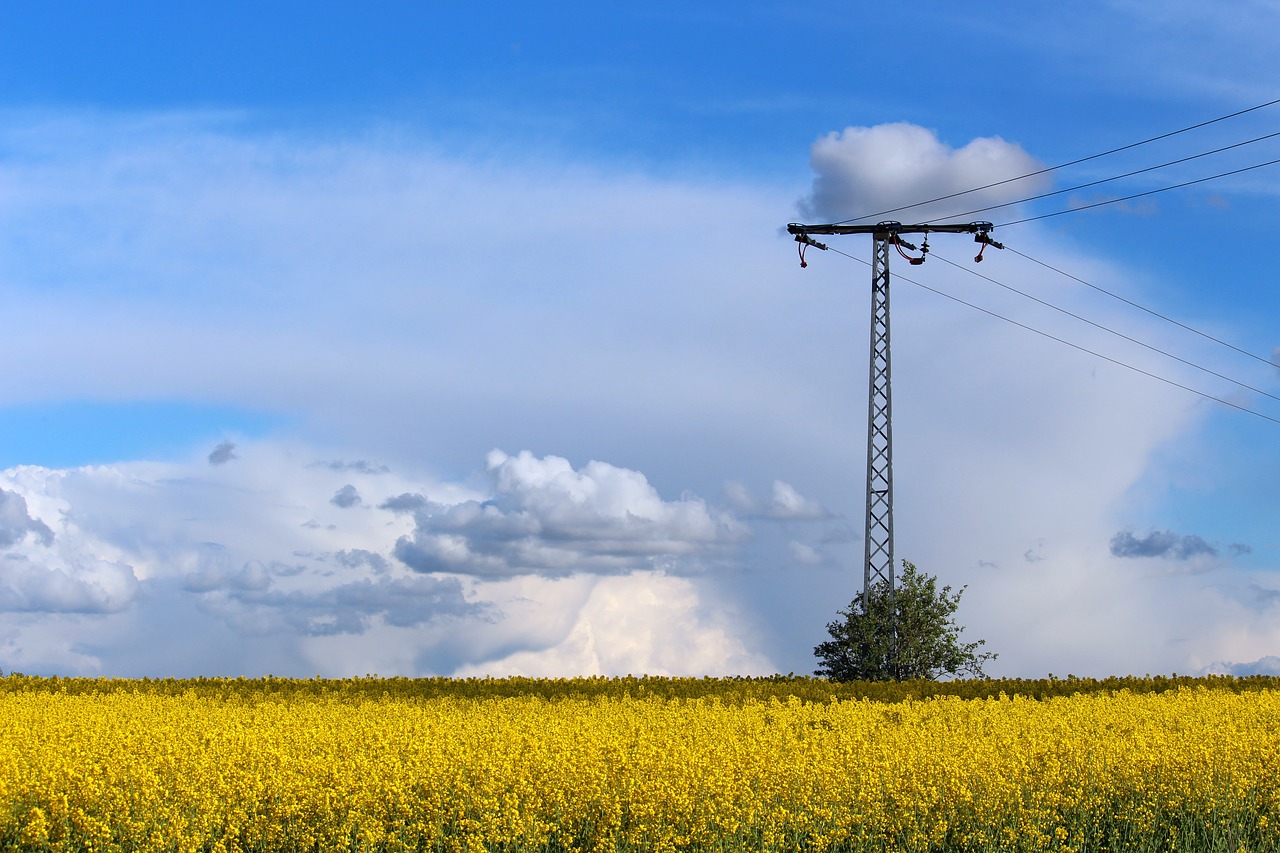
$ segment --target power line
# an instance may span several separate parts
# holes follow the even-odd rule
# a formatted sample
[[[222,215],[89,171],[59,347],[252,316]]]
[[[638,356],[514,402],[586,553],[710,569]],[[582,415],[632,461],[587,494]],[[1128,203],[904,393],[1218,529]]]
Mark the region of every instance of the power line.
[[[1030,256],[1012,247],[1005,245],[1007,250],[1046,269],[1063,276],[1148,314],[1250,358],[1274,368],[1280,367],[1273,361],[1243,349],[1237,346],[1140,304],[1081,278],[1059,268]]]
[[[1186,187],[1258,169],[1280,163],[1280,157],[1269,161],[1157,189],[1118,198],[1111,199],[1045,214],[1002,223],[997,227],[1006,227],[1045,219],[1127,201]]]
[[[1188,162],[1268,139],[1280,136],[1280,131],[1272,133],[1204,152],[1106,178],[1093,181],[1067,188],[1039,194],[1012,201],[955,214],[950,214],[939,219],[951,219],[964,218],[973,215],[1064,194],[1115,181],[1163,168]]]
[[[1268,421],[1280,425],[1280,418],[1276,418],[1247,407],[1207,393],[1079,345],[969,302],[900,274],[894,277],[965,306],[1079,351],[1201,397]],[[837,249],[828,247],[832,251],[849,259],[870,266],[865,260]]]
[[[1280,396],[1244,383],[1199,364],[1142,341],[1136,338],[1101,324],[978,272],[970,267],[956,263],[932,251],[931,255],[947,264],[1051,309],[1144,348],[1250,391],[1280,402]]]
[[[1279,98],[1258,105],[1179,129],[1051,167],[1045,168],[1022,175],[900,207],[843,220],[836,224],[841,224],[879,217],[988,189],[1021,180],[1053,172],[1065,168],[1087,162],[1204,127],[1280,103]]]

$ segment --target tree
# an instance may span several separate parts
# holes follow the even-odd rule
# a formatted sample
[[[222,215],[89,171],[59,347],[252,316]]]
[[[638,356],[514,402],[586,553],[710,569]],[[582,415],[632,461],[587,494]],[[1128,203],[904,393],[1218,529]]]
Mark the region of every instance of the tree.
[[[979,651],[986,641],[962,643],[959,636],[964,629],[952,619],[966,586],[953,593],[950,585],[938,590],[936,578],[919,571],[915,565],[905,560],[898,585],[891,591],[887,583],[872,584],[868,596],[858,595],[846,610],[837,611],[844,618],[826,625],[832,639],[815,646],[814,652],[821,662],[816,674],[836,681],[859,680],[934,680],[942,676],[960,676],[985,677],[981,666],[998,655]]]

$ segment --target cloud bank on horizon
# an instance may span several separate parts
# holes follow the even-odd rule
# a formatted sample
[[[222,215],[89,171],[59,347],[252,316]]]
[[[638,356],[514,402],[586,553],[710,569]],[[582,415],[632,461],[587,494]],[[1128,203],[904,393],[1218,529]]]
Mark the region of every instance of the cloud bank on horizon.
[[[117,460],[68,469],[19,464],[0,474],[0,659],[7,670],[115,675],[749,673],[812,669],[811,647],[860,582],[864,324],[847,282],[866,271],[826,256],[800,279],[779,229],[788,195],[775,187],[647,178],[526,159],[494,162],[444,156],[427,145],[261,136],[189,115],[169,122],[71,118],[79,137],[37,124],[8,136],[5,262],[4,297],[28,319],[3,344],[10,361],[41,364],[0,378],[9,400],[183,396],[295,414],[299,424],[286,439],[213,435],[186,460]],[[1280,643],[1280,594],[1268,573],[1238,561],[1250,545],[1217,543],[1198,531],[1139,533],[1133,495],[1162,478],[1161,452],[1198,432],[1207,414],[1196,399],[912,288],[905,274],[895,296],[895,365],[897,433],[898,551],[949,584],[971,584],[960,619],[1001,654],[997,674],[1265,668]],[[828,133],[813,144],[814,185],[800,212],[826,219],[858,214],[1034,171],[1036,158],[993,136],[952,148],[926,128],[897,123]],[[1126,269],[1025,231],[1019,246],[1101,282],[1130,287]],[[1122,310],[1005,257],[1001,267],[1059,303],[1108,318]],[[995,291],[982,304],[1052,329],[1065,322]],[[928,283],[967,295],[975,285],[962,271],[934,264]],[[1021,183],[984,190],[982,205],[1026,195]],[[1125,325],[1159,341],[1170,331],[1126,314]],[[1102,346],[1102,331],[1072,328],[1072,339]],[[1153,354],[1129,348],[1123,358],[1150,366]]]
[[[331,659],[332,647],[348,639],[365,644],[365,665],[382,674],[588,672],[687,672],[689,667],[763,674],[771,670],[766,656],[748,649],[729,627],[742,624],[725,609],[701,601],[688,575],[708,570],[703,563],[726,563],[731,549],[748,535],[746,525],[694,498],[664,501],[640,473],[593,461],[576,470],[563,458],[492,452],[487,459],[491,487],[480,493],[459,485],[409,483],[384,466],[305,459],[289,448],[258,442],[216,468],[190,463],[135,462],[68,470],[20,466],[4,473],[0,611],[9,614],[0,649],[10,667],[91,674],[211,674],[247,672],[349,674],[344,654]],[[37,642],[53,623],[62,626],[63,642],[51,647]],[[186,614],[181,632],[170,634],[172,613]],[[338,499],[361,492],[368,500]],[[110,638],[128,638],[122,650]]]

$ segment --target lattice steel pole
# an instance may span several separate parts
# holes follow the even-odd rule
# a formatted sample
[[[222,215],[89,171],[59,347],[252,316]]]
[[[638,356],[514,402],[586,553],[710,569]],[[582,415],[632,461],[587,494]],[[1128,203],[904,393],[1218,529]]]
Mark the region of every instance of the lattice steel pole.
[[[873,251],[870,329],[864,564],[863,603],[866,608],[871,585],[881,583],[887,585],[890,594],[891,612],[895,577],[893,534],[892,420],[890,310],[889,233],[877,232],[873,235]]]
[[[982,247],[974,261],[981,261],[985,247],[1004,248],[988,236],[994,225],[986,222],[903,225],[898,222],[882,222],[875,225],[828,224],[820,225],[788,224],[787,229],[800,245],[801,265],[805,266],[804,251],[809,245],[826,251],[827,246],[812,239],[812,235],[871,234],[873,238],[872,294],[869,375],[863,605],[867,610],[872,584],[885,583],[889,590],[890,613],[897,613],[893,608],[895,587],[892,459],[893,455],[890,328],[890,293],[889,252],[891,246],[916,250],[915,246],[901,239],[902,234],[969,233]],[[890,665],[896,670],[896,647],[897,627],[894,623],[890,640]],[[924,253],[920,257],[910,259],[912,264],[924,263]]]

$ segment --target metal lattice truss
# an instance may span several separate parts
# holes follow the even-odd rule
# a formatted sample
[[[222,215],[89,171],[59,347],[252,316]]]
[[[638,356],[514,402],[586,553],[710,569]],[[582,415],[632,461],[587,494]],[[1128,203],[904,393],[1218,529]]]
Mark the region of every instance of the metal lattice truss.
[[[864,595],[876,584],[885,584],[892,591],[894,584],[892,444],[892,404],[891,385],[889,235],[877,232],[874,237],[869,374],[869,392],[867,442]]]
[[[929,233],[973,234],[982,247],[974,261],[980,261],[986,246],[1004,248],[988,236],[994,226],[989,222],[922,224],[905,225],[888,221],[870,225],[839,223],[819,225],[789,224],[787,229],[800,245],[801,262],[804,267],[804,249],[809,246],[824,250],[829,247],[814,240],[811,235],[871,234],[873,238],[872,289],[868,417],[864,581],[863,600],[874,584],[888,584],[891,609],[895,582],[893,538],[892,417],[890,340],[889,247],[915,249],[914,245],[901,240],[902,234],[925,234],[926,238],[921,257],[907,259],[913,264],[923,263]]]

